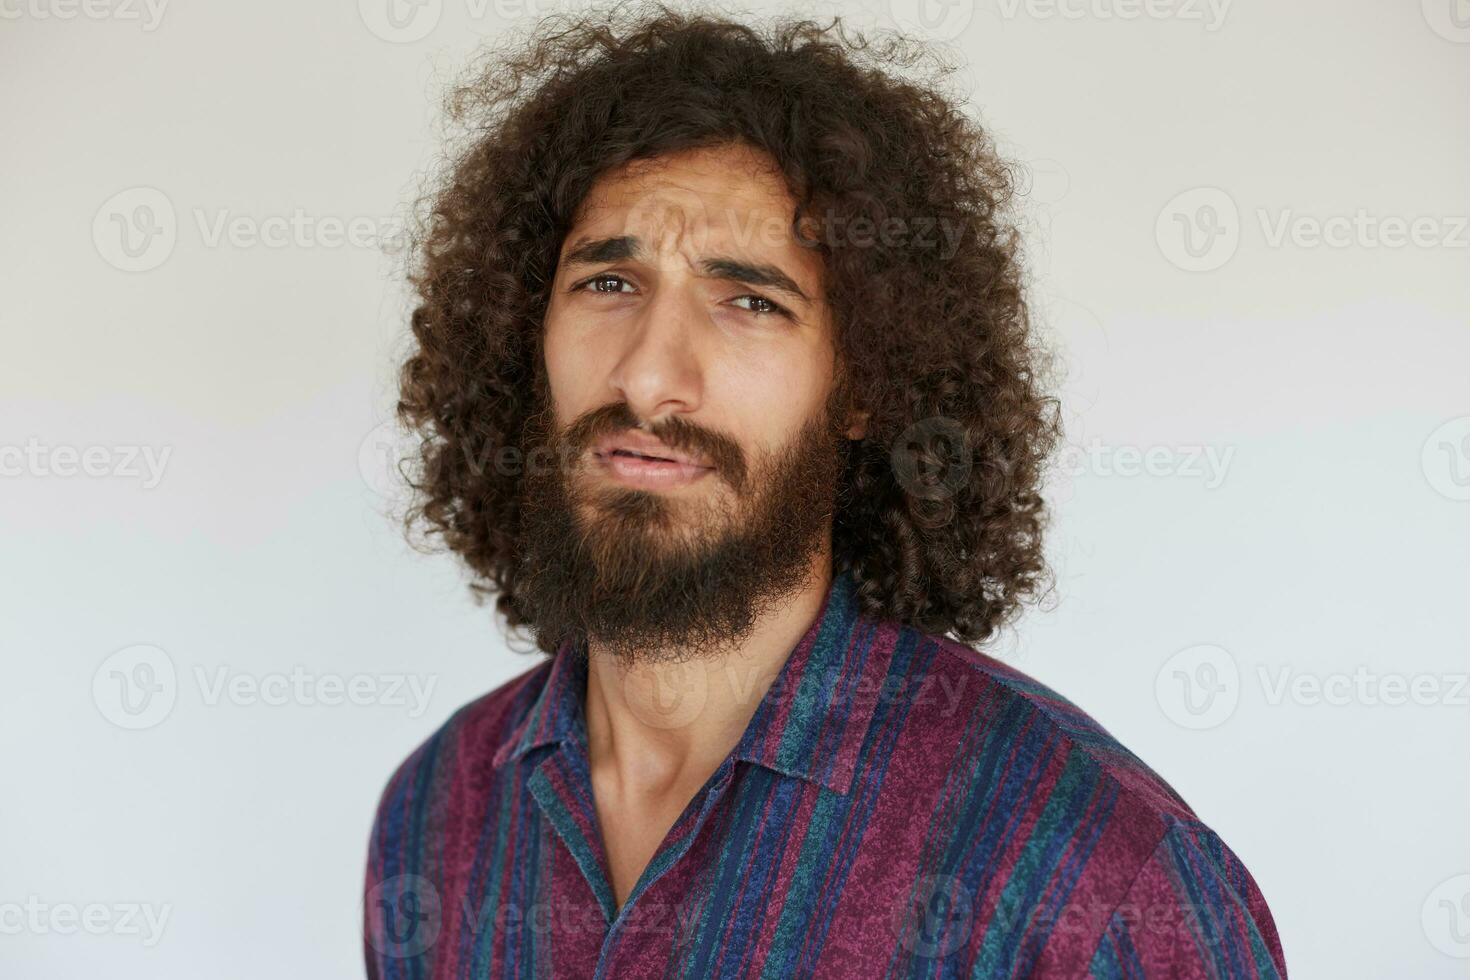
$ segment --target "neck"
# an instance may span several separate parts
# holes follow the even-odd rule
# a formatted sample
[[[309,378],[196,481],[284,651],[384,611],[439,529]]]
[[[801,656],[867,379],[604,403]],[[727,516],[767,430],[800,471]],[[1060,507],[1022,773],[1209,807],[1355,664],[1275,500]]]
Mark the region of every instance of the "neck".
[[[725,653],[673,663],[656,656],[629,664],[599,652],[595,639],[588,642],[588,669],[585,705],[589,758],[592,768],[632,792],[654,793],[683,787],[694,793],[738,743],[759,704],[793,650],[816,619],[832,581],[830,548],[822,548],[813,558],[802,586],[765,610],[748,636]]]

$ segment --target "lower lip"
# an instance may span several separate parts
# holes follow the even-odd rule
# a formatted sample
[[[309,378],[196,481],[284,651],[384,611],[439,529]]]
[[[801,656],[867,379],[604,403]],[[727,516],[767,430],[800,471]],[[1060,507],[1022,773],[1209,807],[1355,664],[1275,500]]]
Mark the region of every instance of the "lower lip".
[[[641,488],[664,489],[692,484],[710,473],[712,468],[679,462],[655,460],[631,456],[593,453],[605,473],[625,484]]]

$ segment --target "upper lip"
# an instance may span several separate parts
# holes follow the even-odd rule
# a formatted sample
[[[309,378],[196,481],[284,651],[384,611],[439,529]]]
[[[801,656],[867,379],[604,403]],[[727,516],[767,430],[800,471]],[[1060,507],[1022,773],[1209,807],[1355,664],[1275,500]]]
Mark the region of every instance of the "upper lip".
[[[606,456],[618,450],[623,450],[641,455],[655,457],[693,466],[708,467],[707,463],[700,458],[672,450],[659,440],[655,438],[636,431],[607,436],[597,441],[593,448],[594,453],[599,456]]]

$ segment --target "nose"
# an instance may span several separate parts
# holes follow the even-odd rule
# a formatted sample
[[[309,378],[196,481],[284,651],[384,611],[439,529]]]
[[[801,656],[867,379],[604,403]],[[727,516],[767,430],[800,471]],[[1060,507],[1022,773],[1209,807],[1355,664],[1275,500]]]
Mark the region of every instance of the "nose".
[[[673,288],[656,290],[637,316],[629,322],[609,382],[614,394],[627,403],[637,417],[652,421],[674,414],[687,414],[696,411],[702,403],[703,375],[696,326],[700,312],[696,305]]]

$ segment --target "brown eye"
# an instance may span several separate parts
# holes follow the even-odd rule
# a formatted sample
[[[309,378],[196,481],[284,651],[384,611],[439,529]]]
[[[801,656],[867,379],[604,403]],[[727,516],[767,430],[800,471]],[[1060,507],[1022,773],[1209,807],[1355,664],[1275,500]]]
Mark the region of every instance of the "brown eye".
[[[594,288],[590,291],[600,293],[615,293],[622,292],[621,285],[631,285],[626,280],[619,276],[611,274],[601,274],[581,281],[572,287],[572,291],[582,290],[591,284]],[[603,288],[610,284],[612,288]]]
[[[751,301],[751,306],[746,308],[759,316],[774,314],[789,318],[790,314],[785,308],[763,296],[756,294],[748,294],[735,298],[734,302],[745,300]]]

